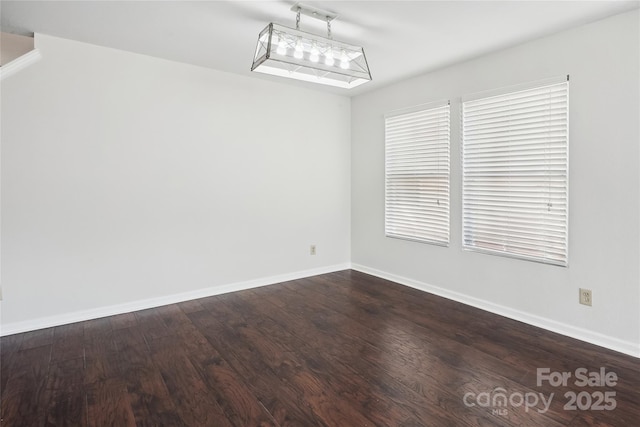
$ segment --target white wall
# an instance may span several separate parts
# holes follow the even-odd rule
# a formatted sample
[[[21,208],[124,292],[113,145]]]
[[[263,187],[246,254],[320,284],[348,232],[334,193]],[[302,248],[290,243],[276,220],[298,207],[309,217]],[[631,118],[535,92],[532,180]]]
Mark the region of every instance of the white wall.
[[[36,35],[36,46],[42,53],[42,61],[2,82],[2,318],[3,334],[172,300],[175,294],[194,296],[349,266],[350,248],[350,102],[347,98],[42,35]],[[309,244],[317,244],[317,256],[309,255]]]
[[[640,356],[640,329],[639,220],[640,216],[639,87],[639,13],[634,11],[417,77],[352,99],[352,260],[354,267],[570,335]],[[569,268],[564,268],[465,251],[461,244],[460,95],[567,74],[570,74],[570,171]],[[452,99],[452,171],[451,246],[446,248],[384,237],[384,148],[383,115],[392,110],[442,99]],[[591,308],[578,304],[578,287],[592,288],[594,304]]]

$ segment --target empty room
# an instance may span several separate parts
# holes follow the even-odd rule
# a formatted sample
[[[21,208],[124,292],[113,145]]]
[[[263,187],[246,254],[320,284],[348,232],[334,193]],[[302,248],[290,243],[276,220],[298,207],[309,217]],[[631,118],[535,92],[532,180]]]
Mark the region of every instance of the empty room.
[[[506,426],[637,426],[640,419],[640,1],[20,1],[0,0],[0,425],[5,426],[309,426]]]

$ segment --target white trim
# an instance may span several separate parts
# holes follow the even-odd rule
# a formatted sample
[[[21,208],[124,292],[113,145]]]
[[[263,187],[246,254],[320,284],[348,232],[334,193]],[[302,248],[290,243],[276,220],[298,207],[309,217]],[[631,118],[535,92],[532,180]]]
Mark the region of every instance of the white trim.
[[[72,323],[94,319],[151,308],[217,295],[286,282],[292,280],[349,269],[351,267],[349,263],[343,263],[322,267],[239,282],[205,288],[187,292],[129,302],[87,310],[80,311],[19,322],[15,322],[0,326],[0,336],[4,336]]]
[[[496,304],[460,293],[434,286],[415,280],[358,264],[343,263],[329,266],[223,285],[206,288],[193,291],[92,309],[20,322],[16,322],[0,326],[0,336],[4,336],[72,323],[172,304],[195,299],[260,287],[322,274],[351,269],[375,276],[468,305],[515,320],[629,355],[640,358],[640,344],[611,337],[595,332]]]
[[[622,340],[553,320],[522,311],[496,304],[460,293],[435,286],[422,282],[362,265],[353,263],[351,269],[388,280],[455,301],[534,326],[616,351],[632,356],[640,358],[640,343]]]
[[[0,67],[0,81],[10,76],[36,62],[41,58],[41,54],[38,49],[34,49],[29,52]]]

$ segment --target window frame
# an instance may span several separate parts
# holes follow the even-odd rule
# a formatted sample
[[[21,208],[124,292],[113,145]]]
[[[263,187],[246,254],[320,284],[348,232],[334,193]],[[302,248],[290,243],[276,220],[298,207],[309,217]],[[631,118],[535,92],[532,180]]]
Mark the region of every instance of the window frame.
[[[568,267],[569,263],[569,151],[570,143],[569,110],[570,106],[569,91],[569,75],[479,93],[463,97],[461,105],[461,118],[460,122],[461,130],[460,140],[461,162],[462,169],[461,178],[461,221],[462,225],[461,242],[464,250],[530,261],[564,267]],[[472,216],[469,212],[470,199],[467,195],[467,188],[469,180],[467,167],[468,163],[466,153],[468,139],[465,125],[467,125],[465,108],[468,103],[503,97],[514,97],[525,92],[533,92],[557,86],[564,86],[565,100],[565,109],[563,113],[554,117],[563,117],[564,134],[563,147],[564,151],[563,164],[564,191],[561,204],[563,215],[562,232],[555,233],[554,237],[562,236],[562,251],[559,256],[549,256],[550,251],[544,252],[541,248],[545,245],[539,245],[537,253],[524,254],[522,249],[517,252],[513,251],[517,237],[507,243],[512,246],[511,251],[504,247],[500,250],[495,248],[482,247],[476,243],[471,244],[472,235],[468,225]],[[552,181],[549,164],[554,163],[549,159],[547,164],[541,163],[534,172],[545,173],[544,177],[548,182]],[[550,229],[551,219],[547,218],[539,221],[529,223],[532,227],[537,225],[539,229]],[[510,188],[508,184],[498,187],[484,187],[484,192],[489,193],[496,188],[506,189]],[[547,195],[550,204],[553,193],[550,183]],[[495,232],[505,236],[510,233],[503,229]],[[518,188],[522,191],[521,187],[515,186],[514,194],[518,192]],[[545,143],[536,143],[538,148],[543,147]],[[547,120],[547,129],[551,128],[549,119]],[[551,213],[553,202],[548,209]],[[521,151],[517,156],[524,157]],[[500,206],[509,205],[506,201]],[[540,235],[533,234],[534,238]],[[482,221],[476,218],[476,222]],[[534,182],[535,178],[529,181]]]
[[[384,115],[384,178],[385,182],[384,205],[384,231],[386,237],[448,247],[451,241],[451,110],[449,100],[444,100],[393,111]],[[424,198],[428,194],[436,194],[443,191],[443,196],[437,200],[438,206],[446,196],[446,200],[442,208],[431,209],[432,214],[416,214],[412,221],[406,219],[406,223],[423,220],[422,226],[414,226],[414,233],[407,233],[408,226],[404,231],[400,230],[399,221],[392,219],[393,215],[392,193],[398,194],[398,186],[395,191],[391,191],[390,179],[391,153],[394,149],[398,150],[397,145],[392,148],[391,144],[399,144],[399,141],[391,142],[389,137],[390,131],[390,122],[403,117],[410,120],[410,116],[420,114],[432,114],[436,116],[431,120],[425,120],[418,126],[436,126],[435,138],[423,141],[422,150],[428,150],[427,146],[431,144],[436,153],[426,157],[422,169],[426,168],[429,162],[437,162],[438,166],[435,171],[425,171],[421,180],[432,176],[444,176],[444,187],[437,177],[432,192],[428,188],[428,182],[418,183],[424,187],[417,192]],[[438,143],[445,135],[446,141],[441,148]],[[441,130],[442,123],[446,123],[446,131]],[[437,218],[446,218],[442,223],[438,223]],[[435,229],[445,230],[438,233]],[[405,161],[410,161],[411,154]],[[415,152],[421,149],[415,147]],[[401,203],[396,198],[396,204]],[[411,151],[410,148],[403,151]],[[420,203],[416,202],[416,208]]]

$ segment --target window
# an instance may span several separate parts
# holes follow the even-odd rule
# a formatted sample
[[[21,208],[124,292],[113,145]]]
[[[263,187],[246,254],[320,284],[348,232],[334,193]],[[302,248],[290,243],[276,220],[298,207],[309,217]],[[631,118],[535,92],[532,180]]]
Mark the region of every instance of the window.
[[[504,93],[463,100],[462,160],[463,168],[463,248],[472,250],[565,266],[568,259],[568,77]]]
[[[445,245],[449,244],[449,168],[450,108],[448,102],[428,105],[386,115],[385,121],[385,236]]]

